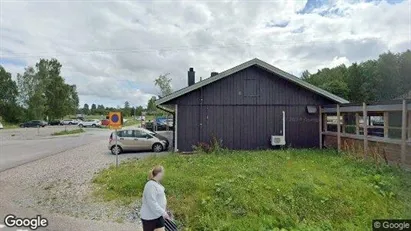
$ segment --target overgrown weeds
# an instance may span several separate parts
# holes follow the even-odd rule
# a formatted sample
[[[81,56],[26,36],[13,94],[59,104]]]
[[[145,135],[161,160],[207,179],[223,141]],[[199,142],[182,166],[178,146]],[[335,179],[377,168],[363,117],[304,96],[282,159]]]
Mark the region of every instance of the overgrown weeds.
[[[127,204],[140,199],[146,179],[147,170],[158,163],[166,168],[166,178],[164,182],[168,199],[168,207],[173,210],[174,214],[185,230],[355,230],[369,230],[373,218],[411,218],[411,173],[383,165],[377,167],[373,162],[361,161],[326,150],[296,150],[290,149],[274,151],[231,151],[221,155],[211,148],[209,154],[189,155],[173,154],[159,157],[155,156],[140,160],[126,162],[117,169],[113,166],[101,172],[95,177],[96,195],[105,200],[113,200]]]

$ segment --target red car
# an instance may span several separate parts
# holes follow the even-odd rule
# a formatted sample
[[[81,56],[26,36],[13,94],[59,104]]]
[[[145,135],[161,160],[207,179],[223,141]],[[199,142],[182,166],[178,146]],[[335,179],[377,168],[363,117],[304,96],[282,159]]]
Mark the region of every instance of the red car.
[[[110,125],[109,124],[109,120],[107,119],[103,119],[105,120],[101,120],[101,125],[106,126]]]

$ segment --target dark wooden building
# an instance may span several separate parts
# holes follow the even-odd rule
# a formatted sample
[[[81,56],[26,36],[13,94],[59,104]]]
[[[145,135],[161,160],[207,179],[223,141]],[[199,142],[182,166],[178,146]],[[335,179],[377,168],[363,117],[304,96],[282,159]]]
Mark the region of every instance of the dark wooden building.
[[[180,151],[192,151],[192,146],[202,142],[209,142],[214,138],[221,142],[223,146],[232,149],[267,149],[272,147],[270,140],[272,135],[283,135],[283,110],[285,114],[285,138],[286,146],[301,148],[318,147],[319,143],[319,117],[317,109],[319,105],[342,103],[347,103],[348,101],[319,88],[315,87],[300,79],[258,59],[254,59],[220,73],[213,72],[210,77],[194,84],[195,73],[192,67],[188,72],[188,80],[189,86],[156,101],[157,105],[167,105],[174,108],[175,122],[174,149]]]

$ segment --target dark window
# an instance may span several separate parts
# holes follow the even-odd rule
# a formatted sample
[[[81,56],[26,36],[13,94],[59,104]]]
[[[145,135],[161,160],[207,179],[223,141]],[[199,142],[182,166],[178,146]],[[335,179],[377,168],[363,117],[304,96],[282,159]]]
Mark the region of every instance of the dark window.
[[[147,133],[137,130],[134,130],[134,137],[139,138],[146,138],[147,137]]]
[[[258,87],[258,83],[257,79],[246,79],[244,83],[244,96],[249,96],[254,97],[259,95]]]
[[[118,136],[121,137],[133,137],[133,131],[131,130],[124,130],[122,131],[118,131]]]

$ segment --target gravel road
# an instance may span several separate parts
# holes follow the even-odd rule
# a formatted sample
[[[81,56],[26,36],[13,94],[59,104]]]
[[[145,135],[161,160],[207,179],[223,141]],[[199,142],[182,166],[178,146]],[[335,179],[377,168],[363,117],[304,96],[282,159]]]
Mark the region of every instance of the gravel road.
[[[39,214],[48,219],[50,225],[46,228],[38,230],[114,230],[141,230],[135,210],[138,206],[138,202],[131,206],[122,206],[117,204],[98,201],[92,195],[92,188],[91,181],[95,173],[115,162],[115,156],[111,155],[107,149],[107,139],[101,139],[69,150],[9,169],[0,173],[0,215],[2,220],[8,214],[12,213],[19,217],[34,217]],[[144,157],[153,153],[134,153],[120,155],[120,160]]]

